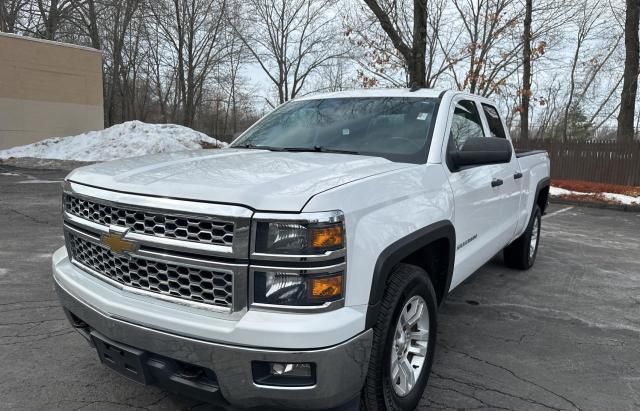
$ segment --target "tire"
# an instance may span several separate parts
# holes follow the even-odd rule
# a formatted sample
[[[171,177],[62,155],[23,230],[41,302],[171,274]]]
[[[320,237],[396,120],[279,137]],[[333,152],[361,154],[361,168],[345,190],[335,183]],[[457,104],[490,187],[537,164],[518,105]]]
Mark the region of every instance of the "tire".
[[[504,249],[504,260],[506,265],[511,268],[523,270],[527,270],[534,265],[540,241],[541,217],[541,211],[538,205],[534,205],[532,215],[526,230],[522,235],[511,244]]]
[[[426,386],[431,369],[435,348],[437,328],[437,301],[435,292],[428,275],[424,270],[416,266],[401,263],[395,269],[388,280],[377,321],[374,327],[373,341],[368,373],[362,393],[361,410],[380,411],[412,410],[417,407]],[[404,319],[419,318],[407,330],[418,340],[411,340],[406,344],[399,344],[400,349],[396,349],[397,336],[409,334],[398,332],[403,329],[398,327],[402,313]],[[408,388],[399,381],[410,382],[410,378],[401,378],[399,368],[417,373],[413,378],[414,385],[403,393],[401,387]],[[399,372],[394,382],[391,374],[393,358],[397,362],[399,354],[408,360],[405,367],[395,368]],[[422,316],[412,315],[413,309],[422,306]],[[417,353],[422,350],[423,356]],[[406,324],[412,324],[409,320]]]

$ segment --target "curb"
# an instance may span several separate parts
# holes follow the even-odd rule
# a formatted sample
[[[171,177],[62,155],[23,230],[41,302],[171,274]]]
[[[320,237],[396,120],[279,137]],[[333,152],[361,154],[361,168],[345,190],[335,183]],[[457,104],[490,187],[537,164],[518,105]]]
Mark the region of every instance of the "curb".
[[[25,158],[18,158],[0,159],[0,167],[10,167],[18,169],[47,170],[55,170],[70,171],[80,167],[97,163],[94,161],[90,162],[70,160],[66,160],[44,159],[23,157]]]
[[[609,209],[628,212],[640,212],[640,205],[611,204],[594,202],[588,201],[578,201],[566,200],[553,197],[550,197],[549,202],[556,204],[570,205],[583,207],[603,209]]]

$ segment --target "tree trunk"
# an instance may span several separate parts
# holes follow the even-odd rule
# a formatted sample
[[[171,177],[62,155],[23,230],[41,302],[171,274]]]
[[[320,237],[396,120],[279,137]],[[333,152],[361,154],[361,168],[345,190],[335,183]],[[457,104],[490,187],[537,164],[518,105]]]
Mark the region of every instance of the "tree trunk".
[[[42,38],[48,40],[55,40],[55,34],[57,29],[58,21],[58,0],[51,0],[50,4],[47,6],[43,4],[42,0],[38,0],[37,4],[43,23],[44,27],[44,31],[42,34]]]
[[[414,0],[414,13],[412,51],[410,61],[407,61],[409,68],[409,82],[411,87],[426,87],[426,26],[427,22],[426,7],[426,0]]]
[[[384,10],[376,0],[363,0],[374,14],[395,48],[403,58],[406,64],[410,87],[426,87],[426,64],[425,60],[426,52],[426,0],[414,0],[414,9],[413,38],[411,46],[407,45],[394,25],[388,12]]]
[[[531,39],[532,9],[532,0],[526,0],[524,21],[523,26],[523,71],[521,97],[520,118],[520,138],[524,140],[528,140],[529,134],[529,111],[531,91]]]
[[[100,50],[101,48],[100,34],[99,34],[97,22],[97,14],[95,6],[95,0],[88,0],[89,28],[89,33],[93,49],[94,48]]]
[[[176,35],[178,40],[177,49],[177,78],[178,82],[177,83],[176,92],[179,93],[179,102],[182,106],[182,114],[180,124],[185,125],[185,107],[187,90],[186,87],[186,80],[184,67],[185,63],[184,55],[185,39],[184,41],[185,32],[183,26],[186,23],[182,21],[182,10],[178,0],[174,0],[174,7],[176,14]]]
[[[626,0],[625,39],[625,48],[626,52],[625,61],[623,86],[621,96],[621,102],[618,119],[617,141],[632,141],[634,137],[634,119],[636,99],[638,84],[638,76],[640,60],[639,19],[640,21],[640,0]]]
[[[8,32],[8,25],[6,22],[8,13],[6,10],[5,6],[5,2],[4,1],[0,3],[0,32]]]
[[[115,124],[114,112],[115,110],[115,94],[118,87],[121,57],[122,59],[119,40],[120,20],[120,8],[118,7],[115,11],[113,30],[112,57],[110,80],[106,86],[108,91],[105,103],[105,121],[107,125],[111,126]]]

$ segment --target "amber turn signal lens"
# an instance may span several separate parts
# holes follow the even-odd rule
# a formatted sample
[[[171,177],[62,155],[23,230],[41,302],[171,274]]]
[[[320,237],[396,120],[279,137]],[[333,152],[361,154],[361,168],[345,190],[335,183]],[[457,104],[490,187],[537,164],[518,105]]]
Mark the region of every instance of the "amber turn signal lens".
[[[325,298],[338,297],[342,296],[343,286],[343,277],[342,272],[341,274],[329,277],[325,277],[315,278],[311,279],[311,298]]]
[[[344,247],[344,236],[343,227],[340,223],[340,225],[318,228],[313,228],[311,231],[311,244],[313,248],[317,249],[340,248]]]

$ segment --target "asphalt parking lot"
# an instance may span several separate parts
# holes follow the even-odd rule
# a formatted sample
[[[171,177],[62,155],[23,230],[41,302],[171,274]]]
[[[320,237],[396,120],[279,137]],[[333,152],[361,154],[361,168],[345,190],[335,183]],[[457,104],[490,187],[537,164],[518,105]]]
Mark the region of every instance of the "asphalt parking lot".
[[[440,312],[438,344],[432,376],[421,403],[421,409],[596,410],[640,410],[640,213],[552,205],[543,220],[542,242],[535,268],[525,273],[503,268],[499,257],[485,266],[452,293]],[[56,299],[50,272],[50,254],[63,243],[60,220],[60,181],[66,172],[0,167],[0,409],[21,410],[134,409],[155,410],[193,409],[204,410],[212,408],[154,388],[135,385],[100,365],[94,351],[70,328]]]

